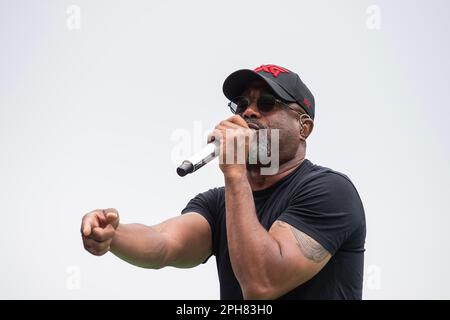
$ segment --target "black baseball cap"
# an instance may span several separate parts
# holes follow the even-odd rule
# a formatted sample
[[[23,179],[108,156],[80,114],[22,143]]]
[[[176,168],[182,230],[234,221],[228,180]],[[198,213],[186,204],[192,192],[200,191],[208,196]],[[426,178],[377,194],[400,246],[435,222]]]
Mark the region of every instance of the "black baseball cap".
[[[314,97],[310,91],[302,81],[299,76],[299,75],[283,67],[271,64],[266,65],[262,65],[253,70],[249,69],[244,69],[236,71],[229,75],[225,80],[223,84],[223,92],[230,101],[242,94],[251,83],[256,80],[264,80],[267,84],[280,99],[286,102],[295,102],[299,104],[312,119],[314,119],[315,111],[315,102]]]

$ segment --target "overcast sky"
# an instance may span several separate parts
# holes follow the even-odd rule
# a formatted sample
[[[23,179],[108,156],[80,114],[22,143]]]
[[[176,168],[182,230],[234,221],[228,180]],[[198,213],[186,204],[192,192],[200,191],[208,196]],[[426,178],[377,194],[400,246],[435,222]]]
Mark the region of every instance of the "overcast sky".
[[[205,265],[187,271],[170,268],[157,271],[138,269],[109,254],[99,258],[83,251],[79,230],[82,215],[92,209],[114,207],[120,211],[122,221],[154,224],[178,214],[191,197],[210,188],[223,185],[223,178],[216,162],[182,179],[175,172],[180,151],[180,131],[183,135],[182,152],[190,153],[202,148],[204,137],[215,124],[230,115],[221,88],[226,75],[236,70],[271,63],[286,67],[298,73],[316,97],[316,115],[314,132],[308,141],[307,157],[313,162],[346,173],[357,187],[365,207],[368,227],[366,249],[364,299],[450,298],[449,209],[450,173],[449,126],[450,22],[448,1],[398,1],[330,0],[288,1],[18,1],[0,0],[0,208],[2,230],[0,234],[0,298],[60,298],[219,299],[219,288],[214,257]]]

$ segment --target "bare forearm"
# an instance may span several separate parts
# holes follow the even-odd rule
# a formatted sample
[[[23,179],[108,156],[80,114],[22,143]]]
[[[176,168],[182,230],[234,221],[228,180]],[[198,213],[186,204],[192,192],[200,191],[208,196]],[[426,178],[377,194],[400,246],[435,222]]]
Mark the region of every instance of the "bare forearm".
[[[235,274],[240,283],[243,290],[244,298],[249,298],[256,287],[264,287],[269,285],[271,264],[276,258],[281,258],[279,248],[277,243],[262,226],[257,218],[252,191],[247,179],[246,175],[235,175],[231,177],[225,177],[225,191],[226,213],[227,233],[230,258]]]
[[[140,224],[120,224],[111,243],[111,252],[121,259],[139,267],[157,269],[164,267],[168,264],[168,252],[166,236],[158,231],[155,227],[151,227]]]

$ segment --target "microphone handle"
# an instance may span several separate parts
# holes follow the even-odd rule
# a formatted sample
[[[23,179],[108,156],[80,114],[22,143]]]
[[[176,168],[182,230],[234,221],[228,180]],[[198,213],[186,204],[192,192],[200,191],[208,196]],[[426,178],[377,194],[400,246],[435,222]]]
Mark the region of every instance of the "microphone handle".
[[[218,156],[218,143],[214,142],[209,143],[201,150],[188,159],[183,161],[181,165],[177,169],[177,174],[182,177],[190,173],[192,173],[199,169],[211,161]]]

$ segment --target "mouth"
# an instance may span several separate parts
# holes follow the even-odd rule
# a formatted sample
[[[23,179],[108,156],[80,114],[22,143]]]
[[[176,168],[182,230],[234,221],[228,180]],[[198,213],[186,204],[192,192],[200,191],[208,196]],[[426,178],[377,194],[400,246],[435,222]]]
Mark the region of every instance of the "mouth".
[[[249,127],[250,128],[256,130],[263,129],[263,127],[262,126],[257,124],[253,122],[247,122],[247,123]]]

